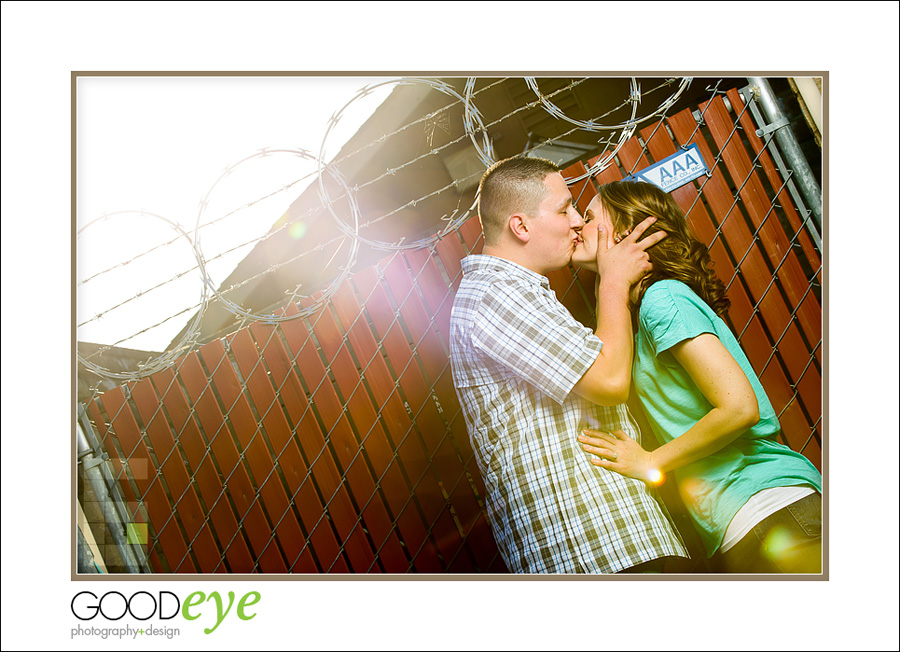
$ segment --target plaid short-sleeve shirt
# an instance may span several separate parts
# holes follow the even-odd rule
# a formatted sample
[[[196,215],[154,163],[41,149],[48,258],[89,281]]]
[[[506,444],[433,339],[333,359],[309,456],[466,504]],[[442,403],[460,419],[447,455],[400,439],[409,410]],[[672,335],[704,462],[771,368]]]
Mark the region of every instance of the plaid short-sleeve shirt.
[[[547,278],[502,258],[473,254],[462,261],[463,279],[454,301],[451,319],[451,362],[454,382],[487,491],[488,515],[498,546],[510,571],[522,573],[611,573],[664,556],[687,556],[686,549],[659,498],[644,483],[592,465],[575,438],[584,427],[622,431],[640,442],[640,433],[625,406],[599,407],[570,392],[594,361],[603,345],[590,329],[576,321],[551,290]]]

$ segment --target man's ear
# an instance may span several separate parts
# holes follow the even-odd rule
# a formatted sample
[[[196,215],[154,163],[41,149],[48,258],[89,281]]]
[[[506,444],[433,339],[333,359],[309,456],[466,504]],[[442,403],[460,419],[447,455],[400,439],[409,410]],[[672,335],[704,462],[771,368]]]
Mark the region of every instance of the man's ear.
[[[527,216],[520,213],[516,213],[509,217],[509,228],[515,238],[524,243],[530,241],[530,234],[528,226]]]

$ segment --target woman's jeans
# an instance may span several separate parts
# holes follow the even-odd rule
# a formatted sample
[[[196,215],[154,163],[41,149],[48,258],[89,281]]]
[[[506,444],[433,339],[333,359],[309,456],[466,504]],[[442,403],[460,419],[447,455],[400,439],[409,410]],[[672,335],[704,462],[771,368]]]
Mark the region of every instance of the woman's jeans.
[[[821,518],[821,494],[814,493],[777,511],[760,522],[734,546],[725,553],[717,553],[712,560],[716,572],[737,573],[822,573]]]

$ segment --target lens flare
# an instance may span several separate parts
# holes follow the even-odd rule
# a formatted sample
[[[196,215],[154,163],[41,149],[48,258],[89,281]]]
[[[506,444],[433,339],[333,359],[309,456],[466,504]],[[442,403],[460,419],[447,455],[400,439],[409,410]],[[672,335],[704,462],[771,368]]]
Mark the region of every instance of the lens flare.
[[[657,469],[650,469],[648,472],[648,482],[653,485],[658,485],[663,483],[665,477],[663,473]]]
[[[763,547],[766,555],[775,562],[787,557],[791,549],[795,544],[789,531],[781,526],[772,528],[766,536],[763,542]]]
[[[296,240],[301,239],[305,235],[307,231],[307,227],[305,223],[301,221],[296,221],[290,225],[289,230],[290,237]]]

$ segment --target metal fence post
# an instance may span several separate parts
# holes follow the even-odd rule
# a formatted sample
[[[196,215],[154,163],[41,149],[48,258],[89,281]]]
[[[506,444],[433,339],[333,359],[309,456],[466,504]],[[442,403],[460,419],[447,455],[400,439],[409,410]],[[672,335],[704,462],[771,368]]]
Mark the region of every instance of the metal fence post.
[[[775,137],[778,144],[796,175],[797,183],[812,213],[817,228],[821,233],[822,223],[822,197],[820,185],[815,178],[789,125],[787,119],[782,113],[778,105],[774,92],[766,79],[762,77],[748,77],[748,81],[758,92],[758,99],[767,120],[775,129]]]
[[[98,504],[110,534],[126,568],[129,573],[142,573],[139,562],[131,545],[127,541],[125,525],[116,508],[115,499],[112,495],[101,471],[101,465],[106,463],[106,455],[95,456],[94,449],[90,445],[82,423],[77,423],[77,432],[78,460],[82,467],[84,476],[91,486],[98,500]]]
[[[95,565],[95,560],[84,535],[80,527],[76,527],[77,537],[77,568],[79,573],[89,574],[92,573],[99,573],[98,569]]]

